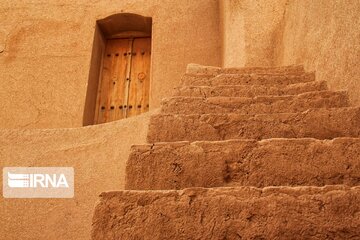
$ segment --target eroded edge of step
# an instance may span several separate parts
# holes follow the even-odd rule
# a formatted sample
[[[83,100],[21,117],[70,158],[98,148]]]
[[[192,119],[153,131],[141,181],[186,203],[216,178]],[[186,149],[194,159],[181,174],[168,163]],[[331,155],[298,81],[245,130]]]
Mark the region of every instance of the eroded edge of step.
[[[271,239],[292,239],[295,235],[305,239],[315,236],[320,239],[350,239],[360,235],[360,187],[334,186],[324,187],[270,187],[261,189],[250,187],[226,188],[193,188],[177,191],[130,191],[106,192],[101,194],[93,216],[92,239],[189,239],[194,239],[200,236],[204,239],[235,239],[240,237],[246,239],[258,238]]]
[[[293,73],[291,74],[303,73],[305,72],[304,67],[301,65],[277,66],[279,67],[252,67],[230,68],[223,68],[212,66],[207,66],[191,63],[187,65],[186,72],[188,74],[192,74],[213,75],[217,75],[223,73],[231,73],[229,74],[238,73]]]
[[[349,99],[346,91],[327,91],[320,91],[303,93],[296,95],[270,96],[257,96],[253,98],[241,97],[211,97],[207,98],[197,97],[172,97],[163,99],[161,105],[162,105],[161,112],[167,114],[187,114],[226,113],[253,114],[302,112],[310,108],[328,108],[349,107]]]
[[[360,184],[360,138],[339,138],[331,140],[320,140],[308,138],[301,138],[297,139],[270,139],[258,141],[254,140],[203,141],[193,142],[184,141],[180,142],[150,144],[133,146],[126,166],[126,189],[152,190],[171,189],[181,189],[191,187],[218,187],[235,185],[263,187],[268,186],[284,186],[307,185],[319,186],[335,184],[345,184],[351,186]]]
[[[173,96],[196,97],[213,97],[217,96],[240,97],[253,97],[261,95],[294,95],[308,92],[329,90],[328,89],[326,81],[315,81],[311,82],[291,84],[286,86],[278,86],[250,85],[230,85],[208,86],[182,86],[175,88],[173,92]]]
[[[280,74],[220,74],[215,76],[203,75],[192,75],[186,74],[182,76],[181,83],[182,86],[206,86],[229,85],[266,85],[270,86],[275,85],[281,85],[283,86],[293,84],[315,81],[315,72],[309,72],[298,75]]]
[[[253,139],[282,138],[300,138],[309,137],[321,139],[330,139],[338,137],[360,137],[360,107],[347,107],[345,108],[333,108],[327,109],[323,108],[313,109],[297,113],[285,113],[252,115],[232,114],[199,114],[183,115],[161,114],[153,115],[150,120],[148,135],[148,142],[170,142],[188,140],[188,141],[209,140],[221,140],[242,138]]]

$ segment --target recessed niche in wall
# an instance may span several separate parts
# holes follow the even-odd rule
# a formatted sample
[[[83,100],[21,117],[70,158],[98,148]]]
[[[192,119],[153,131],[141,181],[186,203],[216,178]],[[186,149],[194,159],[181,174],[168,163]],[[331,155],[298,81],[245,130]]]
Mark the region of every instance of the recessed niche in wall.
[[[121,119],[137,115],[149,111],[149,105],[150,75],[151,53],[151,43],[152,21],[151,17],[144,17],[139,15],[126,13],[122,13],[113,15],[101,20],[97,21],[94,39],[91,63],[83,121],[83,125],[87,125],[103,123]]]

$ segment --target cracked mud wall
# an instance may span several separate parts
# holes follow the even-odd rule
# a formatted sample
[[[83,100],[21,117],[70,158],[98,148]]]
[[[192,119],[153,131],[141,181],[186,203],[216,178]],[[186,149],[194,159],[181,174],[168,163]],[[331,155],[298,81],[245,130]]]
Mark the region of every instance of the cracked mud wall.
[[[2,0],[0,8],[0,96],[2,100],[0,107],[0,128],[44,128],[77,127],[82,126],[82,122],[95,26],[95,21],[116,13],[125,12],[134,13],[153,18],[152,73],[150,103],[150,109],[157,108],[162,98],[169,95],[173,87],[177,85],[188,63],[193,62],[208,65],[220,65],[221,58],[220,53],[219,21],[218,0],[185,1],[161,0],[150,0],[104,1],[92,0],[70,1],[66,0],[46,1],[38,1]]]

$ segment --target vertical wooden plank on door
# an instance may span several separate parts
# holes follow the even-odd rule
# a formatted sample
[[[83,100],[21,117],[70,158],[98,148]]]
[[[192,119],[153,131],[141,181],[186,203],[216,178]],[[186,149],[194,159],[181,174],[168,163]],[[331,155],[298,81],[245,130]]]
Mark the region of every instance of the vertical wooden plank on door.
[[[114,72],[114,78],[112,83],[113,85],[113,91],[111,96],[112,102],[114,108],[112,117],[110,121],[118,120],[124,118],[125,118],[125,114],[123,104],[125,101],[125,92],[124,92],[126,81],[126,68],[128,64],[127,51],[128,53],[128,39],[114,39],[116,47],[116,51],[115,56],[117,55],[117,63],[116,68]]]
[[[149,104],[150,84],[150,74],[151,54],[151,38],[147,38],[146,41],[146,47],[143,48],[141,53],[144,59],[143,60],[144,64],[144,68],[146,68],[145,74],[145,78],[143,80],[145,84],[143,84],[143,89],[142,87],[143,93],[143,97],[144,103],[143,101],[143,106],[141,109],[141,113],[143,113],[149,111]]]
[[[108,115],[108,110],[109,106],[108,103],[109,81],[111,78],[111,74],[113,62],[112,48],[111,43],[110,45],[108,41],[107,42],[103,58],[102,70],[99,85],[98,91],[96,108],[96,112],[95,116],[97,116],[95,120],[95,123],[103,123],[107,121]]]
[[[95,124],[108,122],[120,119],[125,117],[123,106],[124,102],[126,101],[124,92],[126,80],[125,74],[128,63],[128,59],[127,55],[128,49],[128,39],[108,39],[106,45],[105,51],[103,59],[102,71],[99,84],[95,118]]]
[[[108,105],[107,110],[108,114],[107,117],[106,122],[114,121],[115,119],[116,103],[116,97],[117,91],[116,82],[118,75],[118,68],[120,60],[119,55],[118,47],[119,43],[118,41],[110,40],[108,40],[108,45],[111,46],[110,49],[110,53],[112,57],[112,61],[110,74],[111,74],[110,78],[108,80],[108,90],[107,99]]]
[[[125,92],[125,96],[124,107],[125,117],[128,117],[129,111],[130,110],[129,107],[129,95],[131,80],[131,66],[132,58],[133,38],[130,38],[128,41],[127,63],[128,63],[126,67],[126,75]]]
[[[130,85],[129,91],[128,112],[127,117],[134,116],[140,114],[149,110],[149,98],[150,76],[151,42],[151,38],[134,38],[132,53]]]

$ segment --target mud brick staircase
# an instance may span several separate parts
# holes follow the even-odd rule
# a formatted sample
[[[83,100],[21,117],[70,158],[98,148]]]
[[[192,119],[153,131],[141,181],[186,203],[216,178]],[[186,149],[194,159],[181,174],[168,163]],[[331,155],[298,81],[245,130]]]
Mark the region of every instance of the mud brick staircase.
[[[343,91],[329,91],[325,82],[315,81],[315,73],[306,73],[302,66],[293,66],[269,68],[240,68],[226,69],[189,65],[180,87],[176,88],[174,96],[163,101],[161,112],[151,118],[148,136],[149,145],[133,146],[127,165],[126,191],[103,193],[94,213],[92,239],[360,239],[360,181],[360,107],[350,107],[347,94]]]

